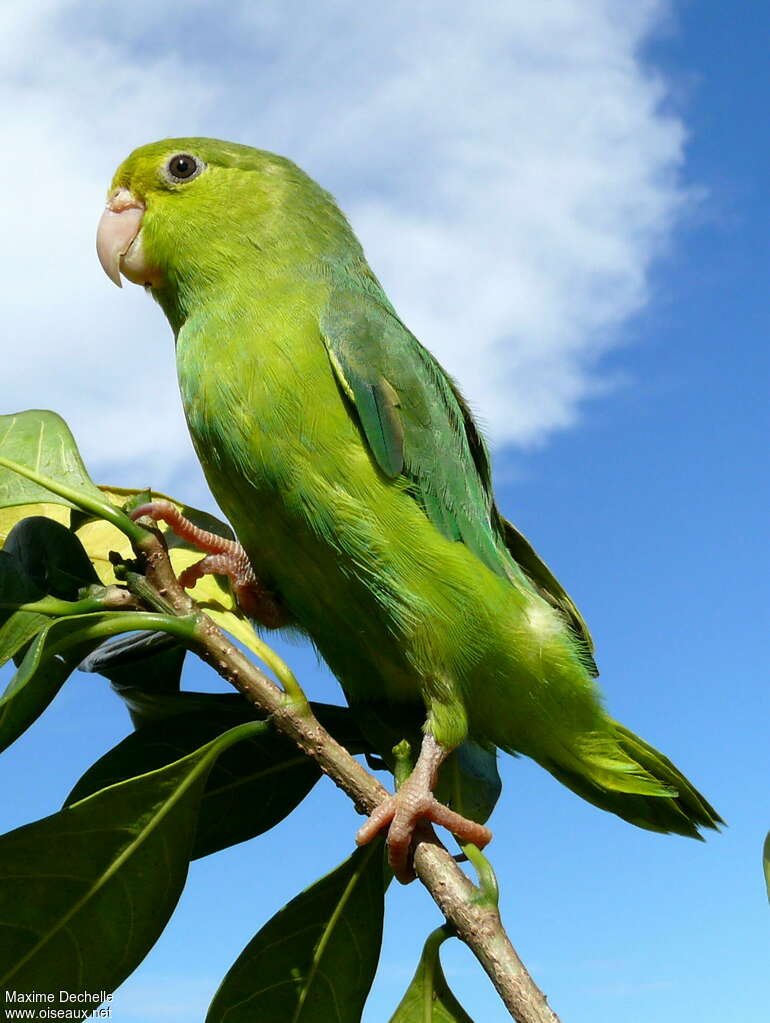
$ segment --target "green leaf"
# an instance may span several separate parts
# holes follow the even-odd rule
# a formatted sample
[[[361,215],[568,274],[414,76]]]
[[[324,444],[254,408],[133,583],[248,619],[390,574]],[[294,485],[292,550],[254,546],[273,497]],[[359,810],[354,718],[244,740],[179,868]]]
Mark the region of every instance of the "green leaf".
[[[192,857],[201,857],[261,834],[273,827],[291,813],[319,779],[322,773],[316,764],[265,721],[254,733],[222,754],[210,772],[201,803],[199,821]],[[235,713],[205,711],[186,714],[147,725],[125,739],[94,764],[81,778],[64,803],[69,805],[113,784],[154,770],[180,759],[231,728],[239,718],[255,720],[246,704]]]
[[[4,620],[0,617],[0,666],[18,654],[50,621],[50,617],[36,612],[19,611],[9,615]]]
[[[113,688],[127,706],[136,729],[154,722],[199,711],[212,715],[224,714],[232,717],[232,724],[259,716],[254,707],[239,693],[208,693],[179,690],[179,677],[175,670],[168,676],[152,668],[145,670],[144,662],[140,660],[135,667],[133,685],[128,663],[123,681],[113,683]],[[326,730],[352,753],[371,753],[373,749],[367,738],[363,736],[357,718],[348,707],[315,702],[310,702],[310,709]],[[78,666],[86,671],[104,671],[109,676],[114,672],[114,666],[108,664],[106,671],[100,662],[101,652],[105,650],[109,660],[109,648],[105,645]],[[147,633],[143,638],[154,657],[157,647],[149,645],[152,638],[161,639],[157,632],[153,638]],[[131,648],[137,636],[126,637],[126,647]]]
[[[80,588],[99,581],[79,540],[62,524],[42,516],[32,516],[17,522],[9,532],[4,548],[0,553],[0,665],[12,658],[39,632],[50,624],[50,617],[33,611],[15,610],[14,606],[34,602],[46,595],[69,601],[76,601]]]
[[[440,772],[439,782],[435,790],[436,797],[464,816],[480,823],[486,823],[500,796],[502,785],[497,768],[496,751],[488,749],[471,740],[466,740],[447,759]]]
[[[255,710],[239,693],[204,693],[184,691],[173,691],[164,687],[152,689],[145,688],[145,679],[142,675],[142,686],[131,686],[127,684],[113,685],[115,691],[126,705],[135,728],[140,729],[158,722],[199,711],[203,711],[212,714],[233,714],[232,723],[252,719],[257,715]]]
[[[45,709],[80,661],[104,639],[118,634],[144,628],[158,629],[186,639],[192,632],[193,624],[187,619],[143,612],[105,612],[63,617],[50,621],[37,635],[29,646],[17,671],[0,699],[0,752],[16,740]]]
[[[473,1021],[457,1000],[448,985],[441,966],[439,955],[439,947],[449,935],[443,927],[432,933],[426,941],[417,970],[404,996],[389,1023],[473,1023]]]
[[[179,695],[182,668],[188,651],[186,647],[168,635],[155,632],[145,632],[121,637],[115,641],[101,646],[91,654],[78,666],[80,670],[99,673],[111,681],[113,688],[125,701],[135,729],[168,715],[168,710],[159,710],[155,703],[159,697]],[[170,714],[183,713],[185,708],[174,706]],[[137,687],[137,679],[141,679],[141,688]],[[160,704],[167,709],[168,700]]]
[[[763,866],[768,894],[768,898],[770,901],[770,831],[765,840],[763,848]]]
[[[276,825],[296,807],[320,777],[318,768],[288,740],[268,727],[224,754],[210,776],[202,805],[194,857],[202,856],[261,834]],[[119,693],[142,723],[138,731],[113,748],[84,774],[66,800],[67,806],[108,786],[162,766],[236,724],[259,720],[258,712],[239,694],[216,694],[189,692],[153,692],[124,688]],[[326,729],[354,754],[369,750],[348,708],[311,703],[312,710]]]
[[[8,535],[3,551],[16,560],[19,572],[33,581],[39,588],[41,594],[49,594],[64,600],[76,601],[80,589],[100,582],[91,562],[79,539],[65,526],[51,519],[41,516],[30,516],[17,523]]]
[[[17,559],[3,550],[0,554],[0,665],[4,664],[13,657],[42,629],[51,621],[48,617],[40,613],[14,610],[15,606],[36,601],[42,595],[40,587],[32,580],[22,573]]]
[[[45,410],[29,410],[15,414],[0,416],[0,456],[27,468],[37,475],[50,478],[72,489],[103,500],[101,493],[89,476],[68,426],[58,414]],[[73,507],[70,501],[6,467],[0,466],[0,507],[40,503],[62,504]]]
[[[100,641],[86,638],[90,625],[106,620],[107,615],[94,614],[50,621],[39,631],[28,648],[22,662],[0,699],[0,751],[4,750],[20,736],[47,707],[84,655]],[[83,637],[80,643],[78,633]]]
[[[112,992],[137,966],[162,932],[184,886],[200,801],[209,770],[222,750],[246,737],[257,725],[244,725],[230,731],[207,746],[165,768],[102,791],[91,798],[0,838],[0,989],[54,994],[53,1006],[60,1006],[59,993]]]
[[[240,708],[251,706],[239,694],[214,694],[179,691],[182,650],[170,636],[157,633],[141,632],[102,646],[79,665],[80,670],[98,672],[111,679],[114,689],[126,704],[135,727],[139,728],[150,722],[200,709],[209,711],[223,708],[229,712],[233,706]],[[344,745],[353,752],[371,752],[371,746],[363,737],[356,720],[349,708],[316,703],[311,705],[322,724]]]
[[[292,900],[257,933],[225,977],[206,1016],[206,1023],[254,1023],[255,1019],[285,1023],[358,1023],[376,970],[380,950],[386,878],[383,861],[384,842],[380,839],[356,851],[342,865]]]

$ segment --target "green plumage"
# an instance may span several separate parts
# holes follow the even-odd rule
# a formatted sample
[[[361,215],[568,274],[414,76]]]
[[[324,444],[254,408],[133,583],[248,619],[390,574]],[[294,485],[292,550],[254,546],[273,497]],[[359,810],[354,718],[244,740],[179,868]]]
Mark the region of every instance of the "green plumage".
[[[696,835],[698,826],[714,826],[720,818],[670,762],[606,715],[597,692],[591,638],[574,604],[522,535],[501,517],[494,503],[487,450],[455,385],[401,322],[365,261],[360,245],[331,197],[288,160],[245,147],[204,139],[175,139],[140,148],[119,168],[112,186],[130,189],[146,206],[142,236],[145,258],[161,276],[153,290],[176,334],[179,379],[188,426],[210,485],[263,582],[274,590],[296,623],[312,638],[354,704],[383,700],[425,704],[427,728],[448,749],[468,738],[530,756],[585,799],[645,828]],[[205,162],[205,169],[190,182],[172,182],[163,168],[180,151]]]

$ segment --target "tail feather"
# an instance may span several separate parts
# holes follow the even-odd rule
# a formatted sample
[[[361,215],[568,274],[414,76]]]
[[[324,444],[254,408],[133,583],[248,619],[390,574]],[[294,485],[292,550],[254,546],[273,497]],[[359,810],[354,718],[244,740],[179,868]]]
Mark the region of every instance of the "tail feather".
[[[665,756],[620,724],[610,720],[611,731],[584,736],[579,747],[566,759],[543,761],[543,765],[561,782],[591,803],[645,829],[700,838],[699,828],[716,828],[724,822],[714,809],[675,766]]]

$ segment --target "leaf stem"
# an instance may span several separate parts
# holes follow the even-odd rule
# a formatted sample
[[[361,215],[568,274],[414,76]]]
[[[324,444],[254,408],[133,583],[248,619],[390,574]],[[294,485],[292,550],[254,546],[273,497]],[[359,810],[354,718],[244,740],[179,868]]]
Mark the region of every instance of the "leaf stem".
[[[77,601],[69,601],[48,596],[39,600],[24,603],[6,602],[0,601],[0,609],[34,613],[56,617],[69,616],[100,611],[104,609],[103,601],[95,598],[90,598]]]
[[[291,670],[282,658],[256,634],[250,645],[260,658],[270,669],[278,680],[290,703],[294,705],[298,712],[303,713],[309,710],[309,702],[304,691]]]
[[[424,944],[423,953],[423,958],[426,964],[426,975],[427,981],[423,988],[423,1002],[422,1011],[424,1023],[432,1023],[434,1016],[433,1010],[434,1004],[434,992],[435,986],[434,982],[435,970],[440,947],[451,935],[450,929],[445,923],[429,934]]]
[[[107,501],[69,486],[10,459],[0,455],[0,465],[26,478],[47,490],[58,495],[83,510],[112,524],[132,540],[138,539],[143,530],[119,509]]]
[[[403,739],[391,749],[394,756],[394,779],[397,790],[403,784],[412,772],[414,765],[414,759],[412,755],[411,746],[407,739]]]
[[[68,649],[87,641],[106,639],[122,633],[149,630],[165,632],[177,637],[192,646],[195,629],[195,621],[192,616],[183,617],[143,612],[114,612],[107,616],[103,613],[94,615],[95,621],[91,624],[87,624],[73,634],[52,645],[50,655],[64,653]]]
[[[74,601],[70,601],[54,597],[49,595],[38,600],[20,604],[12,602],[0,602],[0,609],[35,613],[55,617],[65,617],[106,611],[131,610],[138,610],[138,604],[129,592],[116,586],[105,588],[103,595],[89,597]]]
[[[477,872],[482,899],[486,900],[491,905],[495,907],[499,906],[499,888],[495,872],[490,861],[477,846],[471,843],[461,844],[462,850]]]

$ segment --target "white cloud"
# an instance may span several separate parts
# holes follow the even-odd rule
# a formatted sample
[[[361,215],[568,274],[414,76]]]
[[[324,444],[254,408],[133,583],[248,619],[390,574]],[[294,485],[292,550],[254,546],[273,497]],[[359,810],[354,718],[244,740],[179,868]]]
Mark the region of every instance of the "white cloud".
[[[0,174],[5,209],[3,259],[7,410],[38,404],[56,408],[70,420],[87,458],[99,470],[166,487],[191,457],[175,389],[171,335],[158,309],[135,287],[118,293],[101,273],[92,250],[95,224],[111,172],[133,146],[165,135],[206,134],[230,137],[291,156],[337,195],[363,240],[372,264],[407,323],[455,375],[497,442],[531,443],[574,421],[584,399],[603,387],[599,355],[622,339],[624,323],[646,302],[649,264],[672,230],[686,193],[680,182],[684,130],[678,119],[660,112],[667,90],[639,58],[639,49],[667,11],[659,0],[553,0],[549,4],[490,2],[473,9],[462,3],[275,2],[232,6],[226,19],[215,6],[134,3],[130,8],[50,0],[0,10],[0,60],[6,154]]]

